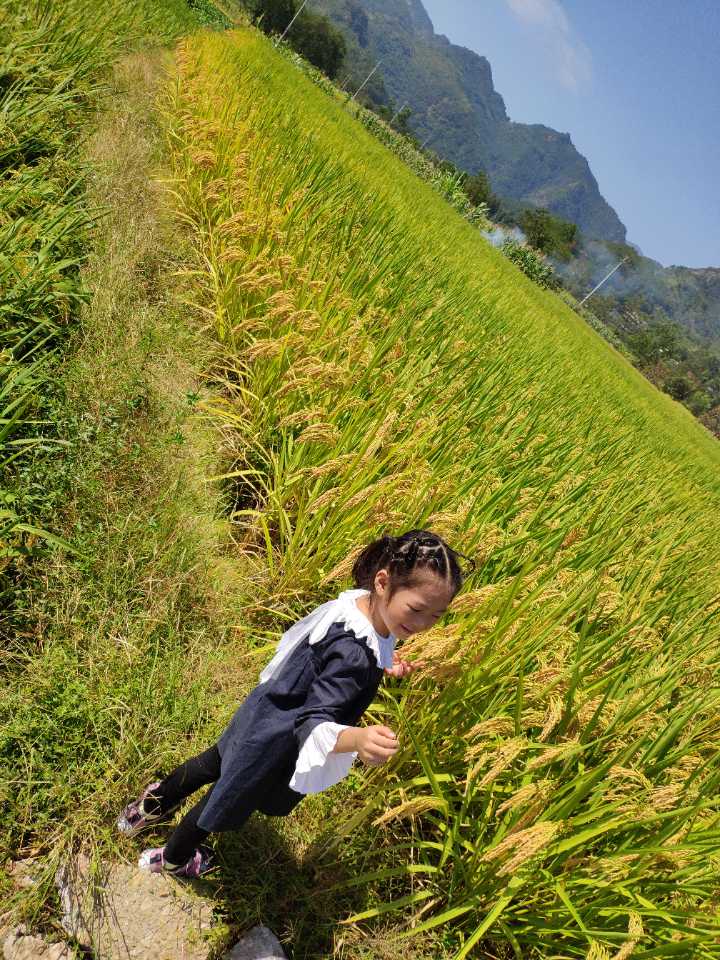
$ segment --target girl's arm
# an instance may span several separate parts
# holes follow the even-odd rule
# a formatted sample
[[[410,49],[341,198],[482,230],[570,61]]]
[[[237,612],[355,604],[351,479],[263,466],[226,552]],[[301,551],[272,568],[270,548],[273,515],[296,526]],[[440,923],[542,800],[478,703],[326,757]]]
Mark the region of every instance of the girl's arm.
[[[371,679],[367,659],[356,643],[337,644],[309,690],[305,704],[296,717],[294,727],[296,739],[301,750],[315,728],[325,723],[336,738],[331,753],[356,753],[364,763],[374,764],[384,762],[399,748],[393,731],[383,725],[360,728],[348,726],[342,722],[353,702],[365,696]]]

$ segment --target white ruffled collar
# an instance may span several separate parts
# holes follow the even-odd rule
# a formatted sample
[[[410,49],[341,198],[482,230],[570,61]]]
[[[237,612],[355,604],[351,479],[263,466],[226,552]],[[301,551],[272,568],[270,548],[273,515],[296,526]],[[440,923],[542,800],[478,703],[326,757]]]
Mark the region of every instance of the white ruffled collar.
[[[260,683],[264,682],[277,674],[285,660],[300,642],[307,637],[310,644],[323,638],[333,623],[341,623],[352,631],[358,639],[364,639],[367,645],[373,653],[378,666],[383,669],[392,667],[396,636],[391,634],[385,638],[376,630],[369,619],[359,608],[355,602],[358,597],[369,594],[367,589],[350,589],[340,593],[338,597],[319,606],[306,616],[289,628],[281,637],[275,655],[260,675]]]
[[[352,589],[342,592],[337,599],[338,603],[343,600],[343,612],[347,608],[342,621],[346,627],[350,627],[358,638],[364,638],[367,645],[372,651],[379,667],[384,668],[391,668],[393,664],[393,655],[396,639],[394,635],[383,636],[376,630],[369,619],[358,607],[356,600],[363,595],[368,595],[370,591],[363,589]]]

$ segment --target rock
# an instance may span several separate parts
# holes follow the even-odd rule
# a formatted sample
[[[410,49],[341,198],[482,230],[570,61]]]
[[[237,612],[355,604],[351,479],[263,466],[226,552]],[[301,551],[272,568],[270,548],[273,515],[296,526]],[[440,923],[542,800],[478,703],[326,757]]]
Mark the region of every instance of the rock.
[[[59,942],[51,943],[38,936],[29,934],[26,927],[20,926],[13,929],[4,939],[2,944],[4,960],[72,960],[73,952],[67,944]]]
[[[229,952],[225,954],[224,960],[288,960],[279,942],[270,929],[264,926],[258,925],[250,930]]]
[[[10,872],[13,882],[17,888],[28,888],[37,884],[38,880],[37,874],[38,870],[37,862],[33,857],[12,862],[10,868]]]
[[[117,863],[102,863],[95,870],[86,856],[81,855],[59,869],[56,877],[63,913],[61,922],[65,930],[84,946],[92,949],[97,960],[181,960],[206,960],[210,950],[202,935],[212,927],[212,902],[196,894],[189,886],[162,874],[153,874],[140,870],[137,866]]]

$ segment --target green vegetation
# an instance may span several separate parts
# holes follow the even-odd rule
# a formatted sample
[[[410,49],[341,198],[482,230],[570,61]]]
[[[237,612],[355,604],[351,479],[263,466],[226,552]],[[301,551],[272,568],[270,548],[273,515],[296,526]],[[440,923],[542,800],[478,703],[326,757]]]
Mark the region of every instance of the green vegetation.
[[[651,306],[643,295],[637,294],[624,297],[616,295],[606,296],[595,294],[587,306],[606,327],[626,345],[635,364],[652,383],[683,404],[716,436],[720,436],[720,346],[693,334],[678,323],[671,321],[661,308]]]
[[[345,38],[330,22],[326,17],[304,10],[298,14],[300,3],[296,0],[247,0],[247,5],[252,15],[253,21],[268,34],[284,35],[289,26],[286,37],[290,46],[310,63],[331,79],[337,76],[344,62],[346,47]]]
[[[378,898],[353,916],[356,923],[397,916],[399,935],[421,938],[443,928],[459,960],[478,947],[524,955],[605,956],[612,952],[664,955],[681,947],[699,956],[717,956],[715,843],[720,769],[713,740],[717,701],[718,448],[683,409],[664,399],[553,296],[530,284],[318,87],[301,81],[291,63],[274,56],[268,43],[247,30],[233,38],[195,38],[182,46],[176,100],[168,115],[179,211],[197,250],[196,301],[235,361],[233,403],[214,407],[217,424],[234,438],[235,463],[227,473],[237,543],[257,564],[257,602],[281,614],[296,596],[295,614],[344,581],[353,549],[376,531],[427,523],[484,562],[449,622],[410,646],[432,664],[406,688],[388,686],[372,712],[398,729],[406,747],[391,765],[364,776],[355,811],[327,833],[325,849],[361,874],[341,883],[347,889],[376,888]]]
[[[527,208],[520,219],[519,225],[525,234],[529,245],[545,254],[556,257],[562,260],[569,260],[573,253],[578,236],[578,230],[577,225],[553,216],[550,212],[544,209],[535,209]]]
[[[18,486],[15,477],[26,469],[32,477],[34,457],[61,453],[65,442],[47,415],[45,400],[52,369],[87,296],[80,275],[91,227],[102,211],[90,208],[85,195],[86,169],[77,161],[77,143],[84,123],[103,85],[103,73],[120,52],[144,36],[158,42],[170,40],[198,24],[183,0],[167,0],[162,4],[132,5],[116,2],[97,9],[80,0],[72,0],[60,6],[12,1],[4,5],[0,20],[5,48],[0,66],[0,106],[3,126],[0,136],[0,382],[0,605],[0,633],[13,603],[17,566],[34,554],[38,536],[53,540],[52,531],[37,526],[40,513],[52,516],[47,491],[35,479]]]
[[[628,259],[603,289],[602,294],[615,296],[621,309],[625,302],[640,297],[644,304],[643,308],[651,317],[656,310],[683,327],[691,337],[709,344],[720,342],[720,320],[717,306],[720,301],[720,268],[690,268],[678,266],[664,267],[659,263],[641,255],[631,245],[606,243],[583,236],[578,244],[576,255],[566,264],[560,265],[564,283],[575,293],[587,293],[611,267],[624,258]]]
[[[112,836],[118,802],[157,769],[167,769],[218,735],[286,623],[346,584],[354,551],[376,533],[427,524],[480,562],[447,621],[405,648],[429,664],[408,683],[386,682],[369,715],[398,729],[403,750],[387,767],[356,771],[338,790],[308,800],[279,826],[262,821],[221,841],[220,909],[231,929],[268,921],[302,958],[568,957],[720,957],[717,917],[720,759],[717,754],[720,448],[683,408],[659,393],[555,295],[529,281],[479,234],[485,201],[474,205],[455,169],[440,168],[371,113],[349,111],[330,82],[254,29],[193,35],[181,43],[156,116],[154,84],[165,83],[159,57],[135,56],[117,70],[99,129],[81,154],[76,146],[103,70],[140,28],[132,18],[141,6],[103,23],[104,52],[74,95],[69,136],[55,152],[53,170],[67,170],[78,225],[55,238],[55,270],[38,332],[26,307],[13,313],[12,401],[30,391],[21,417],[4,419],[26,444],[3,448],[12,509],[60,535],[74,548],[6,566],[17,602],[1,648],[9,692],[0,703],[0,761],[6,774],[2,823],[8,856],[42,853],[47,883],[13,897],[30,917],[47,901],[58,858],[83,841],[134,859],[138,848]],[[188,7],[146,10],[168,38],[196,23]],[[78,0],[63,20],[70,48],[94,21]],[[37,397],[49,350],[64,351],[41,407]],[[33,145],[62,128],[46,121],[25,137],[22,121],[11,141]],[[27,278],[23,247],[12,247],[11,267]],[[14,7],[16,38],[24,34],[24,7]],[[15,551],[33,549],[17,530]]]
[[[198,24],[218,29],[229,29],[232,25],[230,19],[209,0],[187,0],[188,6],[192,11]]]
[[[529,245],[508,237],[501,246],[502,253],[517,266],[522,270],[522,272],[541,287],[554,290],[560,286],[560,282],[549,265],[541,254]]]
[[[499,202],[499,198],[493,193],[489,177],[484,171],[479,171],[472,175],[468,175],[465,180],[463,185],[469,197],[473,203],[486,205],[490,213],[494,215],[498,207]]]

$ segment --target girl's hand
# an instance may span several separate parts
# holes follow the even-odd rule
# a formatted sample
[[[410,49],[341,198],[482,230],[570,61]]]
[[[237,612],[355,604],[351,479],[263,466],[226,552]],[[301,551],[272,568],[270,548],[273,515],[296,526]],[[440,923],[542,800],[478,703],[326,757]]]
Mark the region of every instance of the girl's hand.
[[[425,662],[419,661],[413,663],[400,657],[399,653],[396,650],[393,654],[393,667],[384,669],[386,675],[398,678],[403,678],[410,675],[414,671],[423,667]]]
[[[375,725],[356,729],[356,747],[359,758],[368,765],[373,766],[381,765],[391,758],[399,749],[399,743],[395,734],[391,729],[383,725]]]

